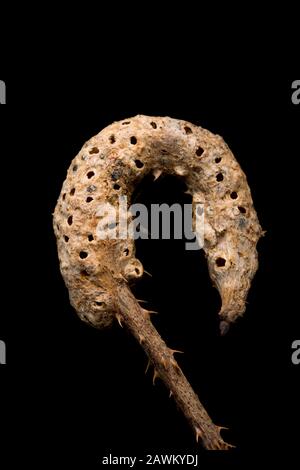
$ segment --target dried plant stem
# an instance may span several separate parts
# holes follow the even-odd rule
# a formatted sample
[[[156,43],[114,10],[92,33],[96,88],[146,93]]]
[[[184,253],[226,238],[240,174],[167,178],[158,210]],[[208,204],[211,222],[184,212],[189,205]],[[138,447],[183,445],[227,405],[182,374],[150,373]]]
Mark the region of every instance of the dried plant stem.
[[[222,428],[214,424],[184,375],[177,362],[174,358],[174,351],[167,346],[151,322],[150,315],[147,310],[141,308],[128,286],[125,282],[120,282],[117,288],[118,305],[117,307],[118,311],[117,318],[120,324],[124,324],[133,335],[139,342],[145,351],[154,369],[153,383],[158,376],[164,383],[174,398],[178,406],[184,414],[195,433],[197,441],[201,439],[205,448],[211,450],[227,450],[232,446],[223,441],[220,432]]]
[[[140,115],[112,124],[86,142],[71,164],[54,212],[53,225],[56,237],[61,271],[69,291],[70,301],[80,318],[87,323],[101,329],[108,327],[117,319],[120,324],[124,323],[141,344],[154,368],[154,381],[158,376],[162,379],[195,432],[197,440],[201,438],[206,449],[227,449],[231,447],[223,441],[220,435],[221,428],[214,425],[174,359],[174,351],[168,348],[153,326],[149,317],[150,312],[142,308],[131,292],[127,283],[140,279],[146,273],[141,262],[135,257],[135,237],[101,237],[99,231],[104,219],[103,208],[108,206],[112,213],[120,209],[122,199],[127,198],[127,206],[122,211],[125,220],[132,221],[131,205],[138,186],[147,175],[153,174],[155,179],[166,174],[183,180],[193,201],[193,229],[197,227],[199,203],[203,209],[204,223],[197,236],[202,240],[210,277],[220,295],[222,303],[219,313],[221,333],[225,334],[230,324],[245,313],[247,294],[258,265],[256,246],[258,240],[263,233],[256,214],[246,177],[232,153],[222,138],[188,122],[165,117]],[[110,222],[105,226],[111,236]]]

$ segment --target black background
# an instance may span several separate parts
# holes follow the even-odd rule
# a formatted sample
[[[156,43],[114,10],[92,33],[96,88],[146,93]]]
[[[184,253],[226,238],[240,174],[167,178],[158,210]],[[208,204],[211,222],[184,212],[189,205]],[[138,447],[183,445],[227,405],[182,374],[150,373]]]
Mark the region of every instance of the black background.
[[[100,72],[95,78],[31,77],[21,81],[6,79],[8,105],[1,107],[2,133],[6,146],[3,156],[3,206],[5,241],[2,268],[8,287],[4,292],[5,302],[0,322],[0,337],[7,343],[7,366],[1,366],[1,425],[4,432],[0,459],[6,457],[11,467],[17,458],[27,463],[50,461],[58,465],[79,463],[83,469],[97,465],[104,454],[142,456],[148,453],[199,453],[201,463],[239,464],[250,457],[272,459],[280,453],[291,456],[299,440],[299,367],[291,364],[291,342],[299,337],[298,293],[293,269],[297,268],[298,219],[297,194],[299,174],[296,168],[299,151],[298,135],[300,106],[291,103],[291,80],[269,78],[220,75],[217,79],[198,77],[195,81],[141,73],[132,77],[125,75],[113,82],[104,79]],[[69,304],[67,292],[59,272],[51,217],[68,166],[85,141],[113,121],[130,117],[138,114],[171,117],[188,120],[223,136],[246,173],[259,219],[266,235],[258,244],[260,266],[252,285],[245,314],[224,338],[219,336],[217,315],[220,305],[218,293],[211,284],[202,252],[185,251],[183,241],[141,241],[137,243],[137,256],[153,277],[146,277],[135,286],[136,297],[149,299],[149,306],[161,313],[152,320],[168,346],[185,351],[178,358],[178,362],[214,421],[230,428],[222,435],[238,448],[228,453],[207,453],[196,444],[194,435],[160,381],[153,388],[151,372],[145,375],[146,358],[141,348],[128,333],[117,326],[105,331],[97,331],[80,322]],[[138,202],[188,202],[179,182],[169,177],[143,187]]]

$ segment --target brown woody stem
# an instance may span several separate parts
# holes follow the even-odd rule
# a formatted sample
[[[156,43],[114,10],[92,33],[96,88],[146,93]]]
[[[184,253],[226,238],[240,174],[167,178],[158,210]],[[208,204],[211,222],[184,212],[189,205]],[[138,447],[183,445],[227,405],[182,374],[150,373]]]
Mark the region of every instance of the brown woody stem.
[[[214,424],[184,375],[174,357],[174,351],[167,346],[151,322],[149,316],[145,310],[141,308],[128,286],[125,282],[120,282],[117,287],[118,303],[118,320],[128,328],[133,335],[141,344],[154,368],[154,381],[157,376],[163,381],[191,426],[196,435],[196,440],[201,439],[205,448],[209,450],[227,450],[232,446],[224,442],[220,434],[221,428]]]

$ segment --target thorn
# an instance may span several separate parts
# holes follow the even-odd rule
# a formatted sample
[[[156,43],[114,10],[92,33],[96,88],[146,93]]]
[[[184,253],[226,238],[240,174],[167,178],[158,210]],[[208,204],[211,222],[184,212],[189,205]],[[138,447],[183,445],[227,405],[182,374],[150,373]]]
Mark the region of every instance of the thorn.
[[[163,358],[162,356],[161,360],[161,364],[162,364],[165,369],[167,365],[167,362],[164,356]]]
[[[145,340],[145,337],[141,334],[139,334],[139,341],[141,345]]]
[[[118,313],[116,313],[116,317],[119,324],[123,329],[122,320],[122,316]]]
[[[212,443],[214,447],[218,449],[218,450],[222,450],[222,445],[221,445],[223,441],[221,439],[221,443],[219,440],[215,439],[214,439]]]
[[[233,445],[226,442],[222,439],[215,439],[213,442],[213,446],[219,450],[227,450],[231,448],[235,448],[237,447]]]
[[[219,450],[228,450],[228,449],[230,445],[231,444],[228,444],[224,441],[222,439],[220,440],[215,440],[213,441],[213,445]]]
[[[217,426],[219,425],[216,426],[219,432],[221,432],[223,430],[229,430],[229,428],[224,426]]]
[[[146,374],[150,366],[151,362],[149,358],[148,357],[147,367],[146,365],[145,374]]]
[[[152,173],[154,177],[154,181],[155,181],[161,176],[162,172],[162,170],[158,169],[154,169]]]
[[[180,350],[177,350],[169,348],[169,350],[170,350],[172,355],[175,353],[179,353],[184,354],[184,352]]]
[[[171,398],[173,394],[174,393],[170,390],[169,394],[169,398]]]
[[[175,169],[175,173],[180,176],[186,176],[188,172],[189,171],[185,168],[181,166],[176,166]]]
[[[175,360],[176,359],[171,359],[171,363],[175,369],[179,372],[181,371],[181,370],[178,364]]]
[[[144,269],[144,273],[148,275],[149,277],[153,277],[151,276],[153,275]]]
[[[141,310],[145,317],[146,316],[148,318],[150,318],[151,314],[158,314],[158,312],[157,311],[144,309],[142,308]]]
[[[155,384],[156,377],[157,379],[159,377],[159,375],[156,369],[154,369],[153,380],[152,382],[154,386]]]
[[[236,448],[236,446],[225,442],[224,443],[227,449],[232,448]]]
[[[202,434],[201,430],[197,427],[195,427],[196,437],[196,442],[198,443],[199,438],[202,439]]]

